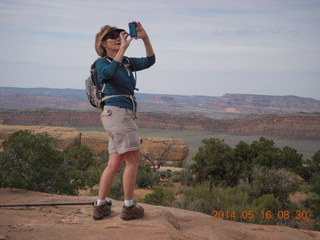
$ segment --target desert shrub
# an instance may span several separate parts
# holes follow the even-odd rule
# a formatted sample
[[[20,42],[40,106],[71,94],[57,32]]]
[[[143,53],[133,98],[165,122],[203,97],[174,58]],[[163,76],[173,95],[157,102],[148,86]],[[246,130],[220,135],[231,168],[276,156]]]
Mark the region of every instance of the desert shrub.
[[[258,166],[253,169],[252,178],[252,182],[250,190],[250,194],[254,198],[258,198],[266,194],[272,194],[276,197],[282,202],[285,203],[287,200],[290,193],[295,191],[298,189],[299,185],[296,175],[293,174],[284,169],[272,169],[262,166]]]
[[[181,171],[177,171],[173,173],[172,180],[174,182],[179,182],[184,185],[191,185],[193,181],[192,173],[187,169],[182,169]]]
[[[93,155],[93,151],[89,147],[81,145],[83,146],[77,146],[73,148],[64,151],[64,157],[68,167],[65,173],[66,177],[71,180],[72,186],[76,189],[84,189],[92,187],[99,182],[100,176],[102,171],[104,167],[104,164],[98,164]]]
[[[316,194],[320,195],[320,173],[318,174],[314,174],[311,179],[311,191],[315,192]]]
[[[168,169],[169,170],[162,171],[158,171],[159,177],[162,178],[171,178],[172,176],[172,171]]]
[[[315,219],[313,230],[315,230],[320,231],[320,195],[313,192],[310,192],[307,196],[304,202],[304,204],[307,208],[311,210],[310,218]]]
[[[183,168],[183,167],[185,163],[185,161],[175,161],[171,163],[170,166],[179,168]]]
[[[138,170],[136,183],[138,187],[144,188],[149,186],[151,187],[158,182],[158,176],[154,172],[149,165],[143,165],[145,166],[141,166]]]
[[[305,165],[304,167],[300,169],[300,176],[304,178],[305,180],[306,181],[310,183],[312,180],[313,176],[320,175],[320,151],[317,151],[311,159],[312,160],[307,160],[304,165]]]
[[[254,209],[256,216],[257,216],[254,222],[256,223],[267,224],[275,224],[280,223],[280,219],[276,216],[280,210],[283,211],[282,206],[282,204],[274,195],[270,194],[265,194],[267,195],[263,195],[257,199],[255,199],[252,203],[252,209]]]
[[[250,207],[248,199],[248,194],[239,187],[232,188],[230,187],[224,188],[213,186],[209,181],[198,184],[193,187],[188,187],[184,189],[183,194],[183,198],[177,204],[182,208],[207,214],[211,214],[213,210],[220,211],[225,211],[241,213],[242,209],[249,209]]]
[[[55,150],[52,146],[52,139],[49,138],[47,134],[39,134],[35,135],[30,132],[32,131],[19,131],[11,135],[8,139],[3,142],[3,151],[0,155],[0,183],[1,187],[20,188],[37,191],[48,192],[59,192],[59,185],[64,184],[64,174],[67,168],[67,164],[64,160],[62,152]]]
[[[276,214],[281,210],[284,211],[283,205],[278,198],[271,194],[267,194],[263,195],[258,198],[251,201],[248,185],[242,184],[235,187],[225,187],[213,186],[208,182],[204,182],[195,186],[184,189],[182,199],[179,200],[177,204],[180,208],[196,211],[211,215],[213,219],[223,219],[250,223],[269,224],[283,224]]]
[[[82,146],[62,152],[53,148],[52,143],[52,139],[46,134],[34,134],[30,131],[25,130],[16,132],[3,142],[3,152],[0,153],[0,187],[22,188],[29,190],[53,193],[59,193],[76,195],[79,189],[84,189],[98,183],[98,177],[101,170],[100,166],[95,163],[92,152],[88,147]]]
[[[108,163],[109,159],[109,152],[104,150],[105,151],[102,151],[96,155],[96,159],[98,163],[102,163],[106,165]]]
[[[155,205],[168,206],[172,206],[175,199],[175,194],[173,190],[158,186],[156,187],[154,187],[153,190],[155,192],[147,194],[143,200],[141,201],[144,203]]]

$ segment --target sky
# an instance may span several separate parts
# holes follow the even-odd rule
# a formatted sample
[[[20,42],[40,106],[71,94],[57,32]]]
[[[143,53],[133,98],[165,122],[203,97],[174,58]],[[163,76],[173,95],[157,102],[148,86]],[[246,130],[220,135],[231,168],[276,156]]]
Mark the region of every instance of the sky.
[[[296,95],[320,100],[320,0],[155,0],[124,0],[118,1],[96,0],[0,0],[0,68],[1,74],[0,87],[45,88],[61,88],[84,89],[84,81],[88,77],[91,65],[98,56],[94,49],[95,36],[102,26],[109,24],[128,30],[128,22],[135,20],[141,22],[150,37],[156,56],[156,64],[150,68],[137,73],[138,78],[137,85],[141,93],[188,95],[221,96],[227,93],[270,95]],[[142,57],[146,55],[142,40],[133,40],[125,55],[133,57]]]

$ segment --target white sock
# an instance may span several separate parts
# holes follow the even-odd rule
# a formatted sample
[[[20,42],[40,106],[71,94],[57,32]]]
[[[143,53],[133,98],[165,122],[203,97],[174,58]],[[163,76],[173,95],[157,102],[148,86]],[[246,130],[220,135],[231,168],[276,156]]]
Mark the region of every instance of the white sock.
[[[106,201],[106,199],[97,199],[97,206],[99,206],[103,205]]]
[[[124,200],[124,205],[127,207],[129,207],[135,204],[135,200],[133,199],[129,200]]]

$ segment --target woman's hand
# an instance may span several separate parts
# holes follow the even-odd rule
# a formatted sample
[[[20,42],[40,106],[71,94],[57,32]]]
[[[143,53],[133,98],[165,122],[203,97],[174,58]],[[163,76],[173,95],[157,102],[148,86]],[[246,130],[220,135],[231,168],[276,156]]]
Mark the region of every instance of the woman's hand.
[[[121,43],[120,48],[123,48],[125,51],[129,46],[130,44],[133,39],[134,38],[129,38],[130,34],[128,32],[124,31],[122,32],[120,32],[119,37],[120,35]]]
[[[133,21],[135,22],[132,22],[136,25],[137,35],[136,39],[139,39],[140,38],[144,40],[144,39],[148,38],[148,35],[140,22]]]
[[[118,62],[121,63],[122,61],[122,59],[133,38],[129,38],[130,34],[128,32],[124,31],[122,33],[121,31],[119,35],[120,37],[120,47],[117,53],[113,59]]]

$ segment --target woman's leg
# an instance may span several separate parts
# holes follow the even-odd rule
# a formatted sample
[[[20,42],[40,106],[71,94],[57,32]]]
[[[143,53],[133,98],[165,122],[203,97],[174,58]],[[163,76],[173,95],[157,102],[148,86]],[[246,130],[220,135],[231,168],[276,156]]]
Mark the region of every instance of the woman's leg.
[[[123,157],[117,154],[109,154],[109,159],[107,167],[104,170],[101,176],[100,180],[99,189],[99,193],[98,198],[101,199],[101,200],[106,198],[106,196],[110,189],[112,184],[112,182],[123,162]]]
[[[124,154],[125,162],[126,160],[126,165],[123,176],[124,196],[125,200],[124,205],[122,209],[121,218],[124,220],[128,220],[140,218],[144,216],[144,211],[143,207],[137,205],[134,200],[133,195],[136,182],[137,172],[140,162],[140,152],[141,151],[138,150],[130,152]]]
[[[125,158],[126,165],[123,176],[124,197],[125,200],[131,200],[133,199],[133,195],[136,182],[137,172],[140,162],[140,151],[138,150],[136,151],[128,152],[123,154],[124,160]]]

